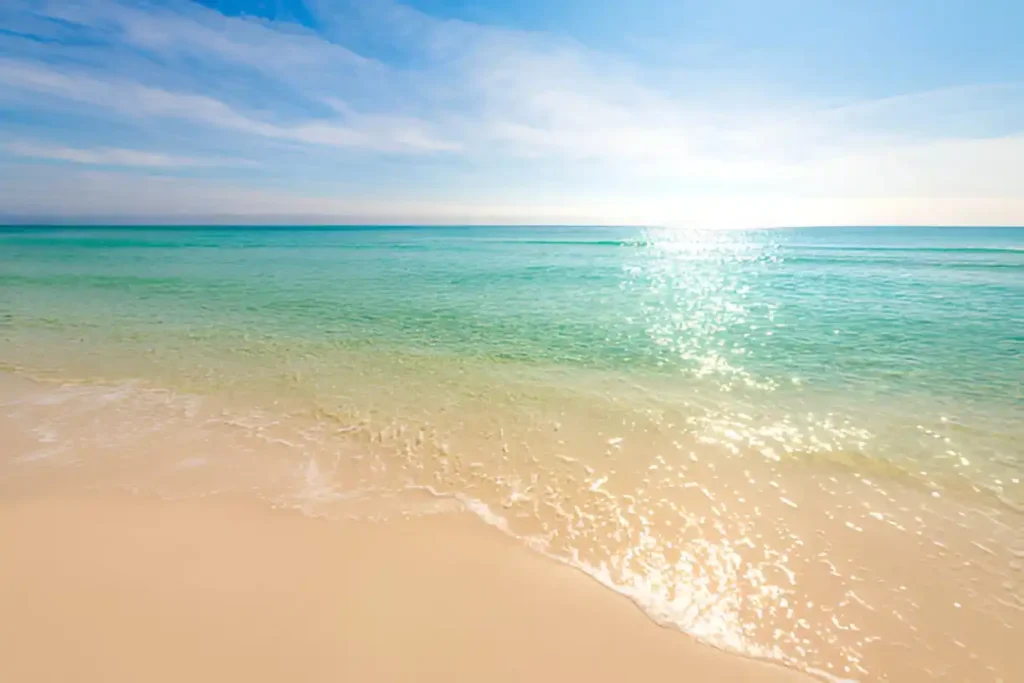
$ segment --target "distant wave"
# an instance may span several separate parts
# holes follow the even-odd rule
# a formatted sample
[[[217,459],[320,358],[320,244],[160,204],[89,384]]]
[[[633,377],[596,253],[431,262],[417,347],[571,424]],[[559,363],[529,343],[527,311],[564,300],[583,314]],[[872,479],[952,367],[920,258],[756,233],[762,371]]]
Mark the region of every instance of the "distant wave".
[[[788,244],[784,242],[778,245],[780,248],[804,251],[855,252],[926,252],[931,253],[1024,254],[1024,247],[926,247],[904,246],[855,246],[800,244]],[[633,238],[594,240],[584,238],[576,239],[508,239],[485,238],[478,241],[494,244],[523,245],[609,246],[646,247],[657,247],[660,243],[656,240]]]
[[[799,244],[785,244],[785,248],[805,250],[867,252],[922,252],[945,253],[1001,253],[1024,254],[1024,246],[1020,247],[927,247],[905,246],[855,246]]]
[[[635,239],[603,240],[592,240],[582,239],[578,240],[566,239],[559,240],[513,239],[485,239],[479,241],[495,244],[528,245],[560,245],[583,246],[634,246],[641,247],[656,244],[645,240]]]
[[[1003,262],[991,260],[929,260],[925,261],[908,259],[896,261],[892,259],[863,257],[845,259],[834,257],[802,255],[782,255],[781,260],[790,265],[801,264],[817,264],[833,266],[876,266],[890,268],[897,266],[901,269],[912,269],[916,268],[931,269],[978,270],[1019,269],[1024,267],[1024,263],[1018,260]]]

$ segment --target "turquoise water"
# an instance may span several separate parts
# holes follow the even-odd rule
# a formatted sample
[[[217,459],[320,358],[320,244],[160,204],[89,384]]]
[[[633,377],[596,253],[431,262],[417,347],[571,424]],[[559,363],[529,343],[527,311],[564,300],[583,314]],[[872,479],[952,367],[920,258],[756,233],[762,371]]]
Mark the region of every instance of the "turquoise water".
[[[123,309],[122,325],[159,323],[206,329],[205,311],[216,310],[223,326],[351,346],[374,345],[412,352],[687,377],[705,371],[777,386],[798,377],[817,386],[885,393],[920,391],[958,398],[1009,402],[1021,400],[1021,346],[1024,341],[1024,231],[1017,229],[832,229],[697,234],[621,229],[518,228],[314,229],[5,229],[0,235],[5,327],[43,325],[53,314],[69,325],[88,325]]]
[[[388,228],[0,228],[0,360],[9,371],[39,378],[107,385],[128,380],[190,396],[215,396],[302,422],[304,473],[335,472],[328,486],[346,490],[345,477],[376,486],[407,484],[478,503],[503,518],[499,525],[636,599],[650,614],[720,646],[840,677],[886,680],[899,666],[876,652],[871,627],[888,637],[903,627],[876,615],[909,578],[883,561],[891,538],[843,550],[839,538],[866,519],[886,519],[907,534],[907,563],[924,556],[949,570],[968,555],[932,556],[917,543],[940,538],[951,549],[982,539],[994,558],[980,563],[1004,603],[972,602],[995,622],[961,622],[980,634],[1019,624],[1019,546],[1024,516],[1024,228],[870,228],[703,232],[626,228],[458,227]],[[794,574],[817,586],[817,560],[827,552],[836,575],[867,577],[877,591],[860,633],[851,640],[830,624],[851,585],[798,589]],[[784,589],[721,560],[721,543],[763,544],[766,556],[791,577]],[[661,547],[679,517],[716,528],[717,547],[705,535]],[[338,454],[309,456],[342,443],[357,458],[372,450],[375,467],[338,466]],[[787,636],[766,635],[744,615],[767,610],[770,601]],[[968,675],[1016,673],[1019,660],[996,653]],[[935,657],[952,628],[920,639],[921,658]],[[784,608],[800,589],[817,594],[803,614]],[[701,571],[728,577],[736,591],[710,591]],[[933,619],[920,598],[902,598],[921,620]],[[946,587],[918,577],[923,596]],[[814,625],[815,638],[798,635],[801,619]],[[837,540],[820,548],[808,539],[817,533]],[[863,511],[840,501],[851,495],[865,503]]]
[[[612,373],[670,391],[700,390],[730,401],[789,401],[857,413],[878,408],[912,412],[907,421],[956,420],[978,431],[978,458],[1004,460],[1018,454],[1016,449],[993,450],[1020,415],[1024,394],[1024,229],[872,228],[700,233],[601,228],[473,228],[192,229],[188,228],[5,229],[0,234],[0,320],[11,360],[39,351],[40,340],[60,344],[75,334],[118,356],[116,363],[132,365],[134,352],[156,355],[155,372],[164,361],[191,365],[187,372],[228,383],[237,380],[232,359],[260,360],[264,374],[284,370],[291,347],[307,354],[357,352],[404,354],[414,359]],[[158,359],[162,344],[175,359]]]

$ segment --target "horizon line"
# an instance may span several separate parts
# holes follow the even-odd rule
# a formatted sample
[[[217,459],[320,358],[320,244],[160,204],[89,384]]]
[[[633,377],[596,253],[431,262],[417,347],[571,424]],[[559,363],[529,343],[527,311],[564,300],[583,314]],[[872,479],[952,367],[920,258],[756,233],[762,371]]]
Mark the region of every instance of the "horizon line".
[[[726,230],[740,231],[747,230],[841,229],[904,228],[981,229],[1024,229],[1024,224],[995,224],[991,225],[971,224],[883,223],[844,223],[789,225],[762,225],[723,227],[708,227],[665,224],[567,222],[526,222],[520,223],[498,222],[374,222],[338,220],[332,221],[301,221],[263,222],[258,217],[253,221],[225,221],[223,216],[204,220],[199,216],[177,221],[113,219],[96,218],[43,220],[37,218],[0,216],[0,228],[129,228],[240,228],[295,229],[370,228],[413,229],[420,228],[629,228],[641,229]]]

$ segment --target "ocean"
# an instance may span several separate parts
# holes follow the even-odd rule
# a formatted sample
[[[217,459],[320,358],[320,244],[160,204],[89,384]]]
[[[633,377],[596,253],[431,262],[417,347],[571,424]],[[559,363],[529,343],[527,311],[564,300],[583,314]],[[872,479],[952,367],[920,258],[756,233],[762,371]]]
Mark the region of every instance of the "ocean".
[[[1024,626],[1024,228],[834,228],[712,232],[639,228],[557,227],[53,227],[0,227],[0,417],[7,444],[0,452],[0,496],[87,490],[126,490],[174,498],[239,494],[326,518],[355,517],[382,524],[395,517],[473,511],[496,529],[626,595],[656,621],[726,650],[798,668],[829,680],[1024,681],[1024,656],[1012,647]]]

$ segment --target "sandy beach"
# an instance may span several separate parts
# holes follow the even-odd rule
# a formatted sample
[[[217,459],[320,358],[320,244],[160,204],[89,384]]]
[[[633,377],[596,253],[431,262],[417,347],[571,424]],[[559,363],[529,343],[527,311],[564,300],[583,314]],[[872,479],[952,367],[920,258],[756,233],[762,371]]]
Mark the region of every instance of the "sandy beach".
[[[473,681],[659,680],[692,681],[797,681],[810,679],[788,670],[720,652],[651,622],[635,606],[580,573],[527,551],[489,530],[469,515],[420,518],[387,523],[322,521],[241,502],[168,502],[129,497],[11,499],[0,504],[0,616],[0,680],[11,681]]]

